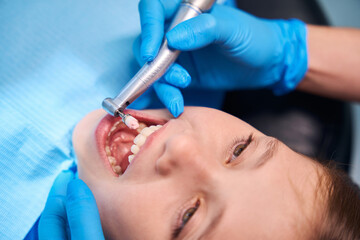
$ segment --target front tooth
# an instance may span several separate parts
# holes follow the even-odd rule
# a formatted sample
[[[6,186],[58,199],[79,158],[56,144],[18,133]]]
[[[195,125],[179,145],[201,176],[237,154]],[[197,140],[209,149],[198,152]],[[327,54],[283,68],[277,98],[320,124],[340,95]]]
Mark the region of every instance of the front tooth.
[[[146,137],[144,135],[140,134],[134,139],[134,143],[140,147],[145,143],[146,139]]]
[[[153,125],[149,127],[151,130],[156,131],[157,129],[157,127]]]
[[[141,134],[147,137],[147,136],[151,135],[154,131],[152,130],[148,127],[144,128],[141,132]]]
[[[131,151],[133,154],[137,154],[138,153],[140,149],[139,146],[135,145],[132,145],[131,147]]]
[[[131,163],[131,162],[134,158],[136,156],[132,155],[129,155],[128,158],[129,163]]]

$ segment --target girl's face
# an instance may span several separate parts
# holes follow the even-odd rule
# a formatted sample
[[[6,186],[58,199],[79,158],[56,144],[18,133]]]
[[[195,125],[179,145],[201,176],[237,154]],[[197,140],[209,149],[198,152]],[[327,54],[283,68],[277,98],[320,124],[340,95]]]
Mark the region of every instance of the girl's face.
[[[77,126],[74,132],[73,141],[78,161],[79,177],[85,181],[94,194],[100,212],[103,228],[107,238],[112,239],[296,239],[303,234],[314,218],[314,207],[315,191],[318,180],[318,167],[313,161],[291,150],[276,139],[266,136],[241,120],[220,111],[204,108],[188,107],[179,118],[173,119],[166,110],[128,111],[136,118],[147,125],[164,125],[147,137],[137,137],[146,140],[128,167],[127,161],[134,139],[139,132],[127,128],[102,110],[95,111],[87,115]],[[143,131],[145,135],[153,132],[149,129]]]

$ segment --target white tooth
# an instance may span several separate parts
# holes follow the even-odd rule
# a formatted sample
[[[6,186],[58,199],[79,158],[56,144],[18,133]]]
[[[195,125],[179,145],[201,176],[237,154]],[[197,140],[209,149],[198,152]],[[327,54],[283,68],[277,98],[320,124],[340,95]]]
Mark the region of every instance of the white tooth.
[[[110,147],[108,146],[106,146],[105,149],[107,155],[110,156],[111,154]]]
[[[139,135],[138,134],[134,140],[134,143],[140,147],[145,143],[146,139],[146,137],[144,135],[140,134]]]
[[[131,162],[134,158],[136,156],[132,155],[129,155],[128,158],[129,163],[131,163]]]
[[[151,135],[154,131],[152,130],[148,127],[144,128],[141,132],[141,134],[147,137],[147,136]]]
[[[133,154],[137,154],[138,153],[140,149],[139,146],[138,146],[134,144],[134,145],[131,146],[131,151]]]
[[[108,156],[108,160],[112,166],[113,165],[116,163],[116,159],[114,157],[110,156]]]
[[[114,172],[118,174],[122,173],[121,172],[121,167],[117,165],[113,167]]]
[[[149,128],[154,131],[157,130],[156,126],[152,125],[154,126],[150,126]]]
[[[157,125],[158,128],[161,128],[163,126],[161,125]]]

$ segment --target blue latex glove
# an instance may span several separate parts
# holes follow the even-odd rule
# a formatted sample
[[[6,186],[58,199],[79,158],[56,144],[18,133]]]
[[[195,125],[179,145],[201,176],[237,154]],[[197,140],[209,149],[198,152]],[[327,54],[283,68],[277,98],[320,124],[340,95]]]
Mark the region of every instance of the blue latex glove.
[[[190,74],[192,78],[192,86],[205,89],[220,89],[224,90],[245,89],[270,88],[277,94],[284,94],[294,89],[304,76],[307,70],[306,27],[303,22],[296,20],[270,20],[258,18],[235,8],[216,4],[210,13],[204,14],[184,22],[178,25],[166,34],[167,39],[170,47],[183,51],[193,51],[189,54],[181,54],[178,62],[182,65],[174,64],[165,75],[163,79],[154,84],[154,89],[160,99],[173,115],[178,116],[182,111],[183,98],[179,89],[190,84]],[[141,0],[139,6],[141,20],[142,36],[134,43],[134,51],[140,63],[154,59],[157,54],[164,35],[164,24],[173,17],[181,0],[170,1],[162,0]]]
[[[91,191],[83,181],[79,179],[73,179],[74,175],[71,171],[67,171],[61,173],[56,179],[52,187],[39,223],[39,239],[93,239],[95,240],[104,238],[99,215],[95,199]]]

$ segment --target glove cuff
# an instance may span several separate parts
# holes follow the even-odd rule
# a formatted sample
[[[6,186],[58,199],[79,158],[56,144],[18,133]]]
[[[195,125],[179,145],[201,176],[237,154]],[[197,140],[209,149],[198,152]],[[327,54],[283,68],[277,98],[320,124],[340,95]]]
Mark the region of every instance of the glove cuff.
[[[290,92],[295,89],[300,82],[304,77],[308,69],[307,37],[307,33],[306,24],[299,20],[293,19],[286,21],[279,21],[280,30],[284,40],[283,45],[283,49],[284,53],[283,62],[284,63],[280,81],[272,86],[273,93],[276,95],[283,95]]]

